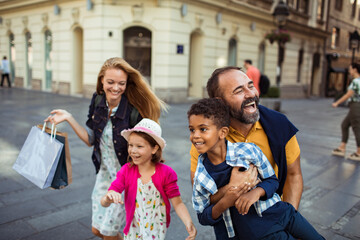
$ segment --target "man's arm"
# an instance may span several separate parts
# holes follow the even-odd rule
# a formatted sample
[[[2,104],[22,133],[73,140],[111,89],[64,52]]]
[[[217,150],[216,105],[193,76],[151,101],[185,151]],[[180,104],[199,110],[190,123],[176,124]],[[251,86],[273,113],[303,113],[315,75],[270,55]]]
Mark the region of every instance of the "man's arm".
[[[218,202],[224,195],[229,189],[231,186],[235,186],[240,188],[238,189],[243,189],[248,182],[249,184],[248,190],[249,190],[259,183],[257,176],[258,176],[257,168],[253,165],[251,164],[249,169],[248,171],[244,171],[242,172],[238,171],[239,167],[235,167],[232,171],[230,180],[228,184],[218,189],[217,193],[213,195],[210,196],[210,200],[211,204],[214,204]],[[193,185],[193,181],[195,174],[195,172],[190,171],[192,187]]]
[[[295,209],[298,209],[303,189],[303,180],[300,163],[300,154],[295,161],[291,164],[287,166],[287,175],[283,190],[283,201],[287,202],[293,205]]]

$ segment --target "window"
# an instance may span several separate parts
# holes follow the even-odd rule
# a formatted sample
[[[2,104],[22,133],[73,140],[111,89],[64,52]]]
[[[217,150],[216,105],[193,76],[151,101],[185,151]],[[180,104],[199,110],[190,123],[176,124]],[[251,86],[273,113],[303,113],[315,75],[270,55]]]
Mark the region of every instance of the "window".
[[[343,5],[342,0],[335,0],[335,9],[339,11],[342,11],[342,3]]]
[[[301,81],[301,73],[303,60],[304,50],[302,49],[299,50],[298,58],[298,62],[297,77],[297,82],[300,83]]]
[[[131,27],[124,30],[124,59],[132,66],[136,69],[140,71],[145,78],[149,81],[149,84],[151,84],[151,56],[152,40],[152,36],[151,31],[145,28],[136,26],[135,27]]]
[[[332,29],[331,44],[331,48],[334,49],[339,45],[340,29],[336,27],[333,27]]]
[[[263,73],[265,72],[265,53],[266,47],[264,42],[262,42],[259,46],[259,51],[258,64],[258,68],[262,74]]]
[[[299,13],[308,14],[308,4],[309,0],[287,0],[287,4],[289,8],[293,9],[299,12]]]
[[[26,68],[26,76],[27,86],[31,86],[32,76],[33,57],[32,38],[32,36],[30,32],[26,32],[25,35],[25,40],[26,46],[25,50]]]
[[[51,89],[52,79],[52,58],[51,60],[52,54],[52,34],[50,30],[46,30],[44,34],[44,39],[45,59],[45,63],[44,61],[45,67],[45,85],[46,89]]]
[[[352,15],[350,15],[354,18],[356,14],[357,4],[357,0],[350,0],[350,3],[352,3]]]
[[[299,1],[298,4],[298,10],[299,12],[304,14],[308,14],[308,2],[310,1],[306,0],[301,0],[303,1]]]
[[[296,9],[297,4],[297,0],[287,0],[287,4],[289,8]]]
[[[228,66],[237,66],[237,41],[233,38],[231,38],[229,42],[228,55]]]
[[[324,4],[325,0],[318,0],[317,13],[317,19],[318,21],[322,21],[324,16]]]
[[[16,55],[15,42],[15,38],[13,33],[12,32],[9,36],[9,50],[10,56],[9,54],[10,70],[11,73],[10,76],[11,82],[14,79],[15,75],[15,67]]]

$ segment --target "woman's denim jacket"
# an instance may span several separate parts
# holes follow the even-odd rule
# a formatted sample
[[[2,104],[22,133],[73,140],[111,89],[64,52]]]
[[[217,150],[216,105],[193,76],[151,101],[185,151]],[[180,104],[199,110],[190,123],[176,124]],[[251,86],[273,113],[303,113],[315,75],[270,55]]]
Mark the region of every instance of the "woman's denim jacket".
[[[87,127],[93,131],[94,137],[93,141],[89,140],[92,145],[94,145],[93,149],[92,158],[93,164],[95,165],[96,173],[99,171],[101,162],[100,141],[102,134],[103,130],[107,124],[108,118],[108,109],[105,96],[101,99],[100,103],[95,107],[95,99],[98,94],[94,93],[89,108],[88,119],[86,123]],[[122,167],[127,161],[128,154],[127,147],[127,142],[121,135],[122,130],[130,128],[129,124],[131,111],[133,107],[128,101],[127,97],[124,95],[122,95],[120,103],[115,115],[111,117],[113,128],[113,138],[114,148],[119,162]],[[142,118],[139,113],[138,122]]]

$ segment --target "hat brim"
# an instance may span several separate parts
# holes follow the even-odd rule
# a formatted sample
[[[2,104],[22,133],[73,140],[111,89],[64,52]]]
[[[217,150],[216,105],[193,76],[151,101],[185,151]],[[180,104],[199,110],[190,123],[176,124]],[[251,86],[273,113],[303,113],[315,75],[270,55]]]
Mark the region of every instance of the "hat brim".
[[[135,127],[132,129],[127,129],[122,131],[121,134],[126,140],[127,142],[129,137],[132,132],[141,132],[145,133],[149,135],[158,143],[162,150],[164,149],[166,145],[166,141],[162,138],[158,136],[150,131],[147,131],[143,129],[140,129]]]

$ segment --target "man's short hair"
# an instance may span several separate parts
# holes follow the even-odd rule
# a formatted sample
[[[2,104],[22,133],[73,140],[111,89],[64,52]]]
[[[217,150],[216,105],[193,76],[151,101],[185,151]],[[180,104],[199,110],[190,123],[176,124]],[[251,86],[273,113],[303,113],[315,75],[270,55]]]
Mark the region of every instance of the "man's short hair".
[[[248,59],[247,58],[244,62],[249,64],[252,65],[252,60]]]
[[[218,97],[222,97],[222,93],[219,88],[219,76],[231,70],[237,70],[242,71],[241,68],[232,66],[226,66],[228,67],[224,67],[216,69],[212,74],[207,83],[207,91],[210,98]]]
[[[229,109],[227,105],[220,99],[216,98],[205,98],[200,100],[196,103],[192,105],[187,113],[189,118],[193,115],[203,115],[204,117],[212,120],[218,129],[222,128],[223,127],[229,127],[230,125],[230,118]]]

